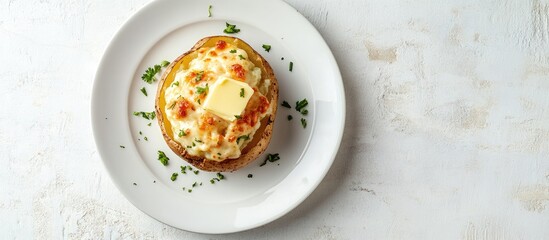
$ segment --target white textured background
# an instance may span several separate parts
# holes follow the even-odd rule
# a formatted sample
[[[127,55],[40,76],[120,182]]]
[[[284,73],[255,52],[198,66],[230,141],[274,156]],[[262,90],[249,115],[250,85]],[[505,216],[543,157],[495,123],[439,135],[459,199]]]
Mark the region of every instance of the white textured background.
[[[341,68],[347,96],[347,122],[343,141],[334,165],[318,189],[299,207],[279,220],[260,228],[241,233],[222,236],[193,234],[170,227],[150,218],[131,205],[113,185],[102,165],[93,142],[90,121],[90,95],[95,70],[106,45],[123,22],[149,0],[100,1],[0,0],[0,219],[0,235],[2,239],[178,239],[240,239],[244,238],[303,239],[549,239],[549,0],[440,1],[436,0],[396,1],[362,0],[286,0],[313,23],[329,44]]]

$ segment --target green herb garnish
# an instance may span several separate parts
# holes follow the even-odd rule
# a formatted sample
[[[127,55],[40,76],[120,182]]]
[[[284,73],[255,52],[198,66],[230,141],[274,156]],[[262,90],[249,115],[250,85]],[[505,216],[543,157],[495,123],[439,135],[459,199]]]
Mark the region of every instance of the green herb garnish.
[[[304,99],[296,102],[296,106],[295,109],[299,112],[308,105],[308,102],[306,98]]]
[[[268,154],[266,158],[263,163],[260,164],[260,167],[265,165],[268,162],[274,162],[280,159],[279,154],[277,153],[273,154]]]
[[[238,55],[239,59],[241,60],[245,60],[246,58],[241,55]]]
[[[147,92],[145,87],[143,87],[139,90],[146,96],[148,96]]]
[[[171,62],[165,60],[163,61],[159,64],[163,67],[167,67],[170,63]]]
[[[196,87],[196,93],[201,94],[206,93],[209,89],[208,83],[207,85],[206,83],[205,87]]]
[[[271,45],[263,44],[262,47],[263,47],[265,51],[269,52],[271,49]]]
[[[238,51],[235,49],[233,49],[228,52],[232,53],[236,53]]]
[[[154,111],[152,112],[133,112],[133,115],[136,116],[140,116],[148,120],[152,120],[156,117],[156,113]]]
[[[306,129],[307,123],[306,119],[302,118],[301,119],[301,123],[304,129],[305,127]]]
[[[199,139],[196,139],[195,137],[194,141],[199,143],[203,143],[203,141]],[[191,167],[188,168],[193,169]]]
[[[291,105],[286,101],[283,101],[281,105],[281,106],[291,109]]]
[[[211,11],[212,7],[212,5],[209,5],[208,8],[208,17],[211,17],[212,15]]]
[[[120,145],[120,148],[124,149],[125,147],[126,146]]]
[[[170,179],[172,180],[170,181],[175,181],[177,179],[178,175],[178,173],[172,173],[172,175]]]
[[[188,189],[188,193],[191,193],[192,191],[192,189]]]
[[[187,135],[184,129],[180,129],[179,133],[178,134],[179,137],[182,137]]]
[[[218,172],[217,174],[216,174],[219,179],[222,180],[226,177],[225,176]]]
[[[151,126],[152,123],[149,123],[146,125]]]
[[[197,186],[197,182],[194,182],[192,185],[192,187],[196,187]]]
[[[240,97],[244,98],[245,97],[245,93],[244,88],[241,88],[240,91]]]
[[[289,65],[289,71],[292,72],[293,70],[293,62],[290,62]]]
[[[235,115],[233,116],[237,119],[241,119],[242,118],[241,115]]]
[[[307,109],[303,109],[299,112],[301,112],[301,114],[306,115],[308,114],[308,110]]]
[[[249,135],[241,135],[243,136],[239,136],[236,141],[237,145],[238,144],[240,140],[244,140],[245,141],[250,139]]]
[[[148,141],[148,139],[145,135],[144,140],[147,141]]]
[[[291,121],[293,119],[292,115],[288,115],[287,117],[288,121]]]
[[[134,182],[133,185],[136,186],[137,186],[137,183]]]
[[[204,71],[201,71],[196,75],[195,80],[197,82],[201,80],[202,80],[204,73]]]
[[[168,165],[169,159],[165,154],[163,151],[158,151],[158,159],[161,163],[161,164],[165,166]]]
[[[186,174],[186,166],[180,166],[181,170],[182,175],[183,174]]]
[[[139,134],[142,135],[142,133],[143,132],[139,131]]]
[[[233,25],[226,22],[226,27],[223,31],[223,32],[228,34],[232,34],[240,32],[240,29],[238,29],[237,30],[236,25]]]
[[[154,65],[153,67],[149,67],[141,77],[142,80],[150,84],[152,84],[155,80],[156,82],[156,77],[155,77],[160,71],[162,67],[161,65]]]
[[[252,174],[247,174],[249,175],[246,177],[251,178],[254,176]]]
[[[173,86],[179,86],[179,81],[175,81],[177,82],[173,82],[172,85]]]

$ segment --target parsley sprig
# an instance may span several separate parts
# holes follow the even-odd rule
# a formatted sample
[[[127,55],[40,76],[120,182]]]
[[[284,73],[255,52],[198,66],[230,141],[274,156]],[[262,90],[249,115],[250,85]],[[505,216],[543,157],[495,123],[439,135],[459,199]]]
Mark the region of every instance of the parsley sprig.
[[[132,113],[134,114],[132,115],[136,116],[140,116],[148,120],[152,120],[156,117],[156,113],[154,111],[150,112],[141,112],[143,111],[137,112],[137,111]]]
[[[159,150],[158,153],[158,159],[161,163],[161,164],[165,166],[168,165],[169,159],[165,154],[164,152]]]
[[[274,153],[276,154],[268,154],[266,158],[263,163],[260,164],[260,167],[266,165],[267,162],[274,162],[280,160],[280,157],[278,153]]]
[[[157,80],[156,77],[156,75],[160,72],[162,67],[165,67],[169,65],[171,63],[165,60],[158,64],[157,64],[152,67],[147,68],[145,72],[141,77],[142,80],[150,84],[151,84]]]
[[[223,32],[228,34],[232,34],[240,32],[240,29],[238,29],[237,30],[236,25],[228,24],[230,23],[226,22],[226,27],[223,31]]]
[[[271,49],[271,45],[263,44],[262,47],[263,47],[265,51],[269,52]]]

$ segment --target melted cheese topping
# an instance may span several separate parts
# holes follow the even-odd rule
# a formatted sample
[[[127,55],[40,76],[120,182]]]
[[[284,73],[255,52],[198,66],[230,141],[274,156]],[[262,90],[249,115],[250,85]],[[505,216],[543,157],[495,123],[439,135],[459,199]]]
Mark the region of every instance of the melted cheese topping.
[[[171,124],[175,141],[182,145],[190,155],[203,157],[210,160],[221,161],[240,157],[241,151],[252,139],[256,131],[261,125],[260,121],[266,116],[271,114],[271,105],[266,96],[270,83],[269,79],[261,80],[261,70],[248,60],[248,54],[243,50],[223,41],[219,41],[215,47],[198,49],[198,56],[190,62],[188,69],[179,69],[172,84],[165,91],[166,105],[164,109],[168,120]],[[219,117],[205,110],[202,105],[209,92],[209,87],[224,77],[229,78],[247,83],[255,91],[238,119],[229,121]]]

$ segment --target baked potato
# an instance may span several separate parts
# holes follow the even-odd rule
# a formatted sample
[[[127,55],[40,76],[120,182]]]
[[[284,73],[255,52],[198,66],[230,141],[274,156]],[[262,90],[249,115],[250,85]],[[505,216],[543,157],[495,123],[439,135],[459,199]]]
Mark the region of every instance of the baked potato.
[[[224,36],[210,36],[200,40],[188,51],[178,57],[167,67],[160,80],[156,96],[155,107],[158,121],[164,138],[168,145],[178,156],[201,170],[223,172],[234,171],[249,164],[265,151],[271,139],[277,107],[278,95],[278,83],[273,71],[268,62],[249,45],[242,40],[234,37]],[[238,84],[247,84],[252,90],[245,93],[244,88],[240,88],[240,97],[244,98],[246,93],[249,100],[244,103],[242,113],[227,117],[212,111],[207,105],[208,101],[214,102],[215,91],[222,92],[219,81],[223,78],[228,79]],[[234,104],[225,106],[227,108],[234,108]]]

